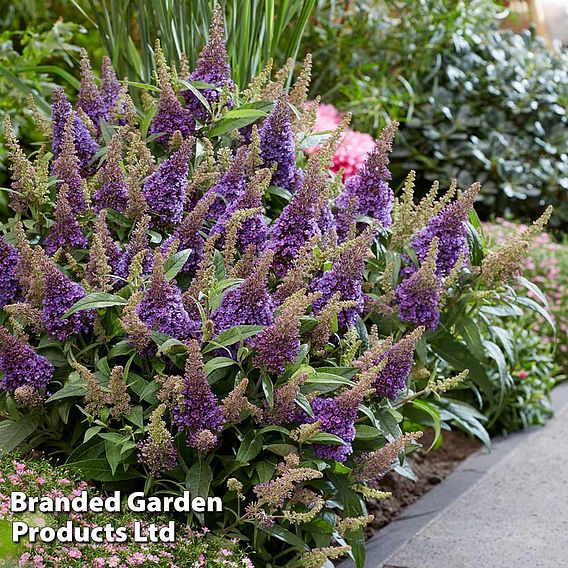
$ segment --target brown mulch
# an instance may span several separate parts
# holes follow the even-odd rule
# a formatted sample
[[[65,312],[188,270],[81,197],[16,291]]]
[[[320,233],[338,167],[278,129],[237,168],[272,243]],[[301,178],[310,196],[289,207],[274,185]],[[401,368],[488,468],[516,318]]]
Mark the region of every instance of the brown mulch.
[[[440,447],[434,448],[426,454],[427,448],[431,445],[433,438],[433,432],[425,432],[421,440],[422,448],[409,458],[409,463],[417,478],[416,482],[394,473],[388,474],[381,483],[381,490],[392,492],[392,497],[384,500],[372,501],[368,503],[369,514],[375,514],[375,520],[367,528],[367,538],[401,514],[405,507],[409,506],[442,481],[464,460],[483,445],[477,440],[471,438],[459,431],[443,432],[443,442]]]

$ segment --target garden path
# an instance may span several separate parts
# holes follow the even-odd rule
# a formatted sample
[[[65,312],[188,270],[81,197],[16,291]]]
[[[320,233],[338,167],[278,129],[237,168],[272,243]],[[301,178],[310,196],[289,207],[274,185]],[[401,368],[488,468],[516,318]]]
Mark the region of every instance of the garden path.
[[[377,534],[369,543],[366,568],[556,568],[568,566],[568,384],[563,384],[554,391],[555,416],[546,427],[515,435],[498,443],[493,457],[481,452],[470,457],[443,483],[429,494],[407,510],[404,515],[412,523],[418,518],[431,516],[430,522],[423,522],[420,528],[415,523],[413,533],[409,534],[405,544],[385,559],[384,549],[381,543],[381,535],[390,525]],[[456,492],[461,484],[463,493],[444,508],[436,505],[445,489]],[[387,532],[383,545],[389,547]],[[401,529],[394,527],[389,536]]]

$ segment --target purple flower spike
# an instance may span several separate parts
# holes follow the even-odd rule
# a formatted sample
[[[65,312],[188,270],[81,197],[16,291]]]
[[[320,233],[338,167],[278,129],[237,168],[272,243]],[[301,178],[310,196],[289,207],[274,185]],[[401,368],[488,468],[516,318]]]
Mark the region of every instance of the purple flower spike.
[[[113,137],[109,145],[105,163],[102,169],[102,182],[100,187],[93,193],[93,200],[95,204],[95,211],[97,214],[103,209],[109,208],[120,212],[124,211],[127,205],[128,197],[128,190],[123,170],[120,163],[121,159],[122,136],[119,130]]]
[[[185,139],[195,132],[195,119],[191,111],[183,107],[172,87],[169,82],[165,82],[162,87],[159,100],[158,109],[152,121],[149,131],[150,135],[164,133],[156,139],[162,143],[167,142],[171,136],[175,131],[179,130]]]
[[[437,275],[441,277],[447,276],[456,264],[460,256],[467,262],[469,251],[467,239],[467,231],[465,223],[481,186],[478,183],[474,184],[453,202],[447,205],[437,214],[430,219],[427,225],[414,236],[411,241],[411,245],[421,263],[427,256],[432,242],[436,236],[439,240],[436,262]],[[417,269],[411,265],[407,271],[413,272]]]
[[[84,212],[87,208],[87,204],[84,193],[83,186],[83,179],[80,173],[80,165],[73,140],[73,120],[70,115],[65,128],[63,141],[60,152],[53,165],[52,172],[59,182],[58,187],[67,186],[67,191],[66,196],[73,213],[78,215]]]
[[[224,236],[228,227],[228,223],[233,215],[238,211],[263,208],[263,195],[270,182],[270,170],[264,169],[258,171],[256,175],[250,181],[245,190],[232,201],[214,226],[211,231],[212,235],[218,233]],[[238,243],[241,251],[246,250],[249,246],[253,245],[256,251],[262,251],[265,247],[267,235],[267,225],[264,216],[262,212],[257,212],[246,220],[238,231]]]
[[[110,58],[105,54],[102,59],[101,74],[101,94],[105,110],[106,116],[110,117],[112,111],[117,107],[121,94],[121,86],[114,71]]]
[[[82,109],[92,122],[100,134],[100,123],[101,119],[108,120],[108,110],[104,102],[100,91],[95,80],[88,55],[85,49],[81,49],[80,76],[81,74],[80,87],[77,102],[77,108]]]
[[[62,88],[58,87],[53,90],[52,115],[51,113],[53,127],[52,148],[53,153],[56,159],[62,149],[66,126],[69,116],[73,114],[73,141],[75,149],[79,162],[79,167],[82,173],[90,173],[93,169],[90,163],[99,149],[98,145],[93,138],[86,126],[77,114],[73,110]]]
[[[261,145],[261,154],[265,167],[270,167],[277,163],[277,168],[272,180],[273,184],[293,192],[295,188],[296,174],[295,163],[296,159],[294,135],[291,124],[290,111],[287,98],[283,96],[277,100],[274,110],[264,121],[259,130]]]
[[[6,241],[0,234],[0,310],[11,301],[12,301],[17,294],[19,289],[19,283],[16,275],[16,271],[19,257],[17,249]]]
[[[143,188],[143,194],[150,209],[150,213],[156,217],[160,225],[178,224],[182,218],[186,197],[186,189],[188,178],[190,154],[195,140],[191,138],[184,141],[179,149],[171,156],[159,165],[157,170],[147,178]]]
[[[352,301],[357,302],[357,307],[345,308],[338,315],[339,327],[346,328],[354,325],[358,315],[364,310],[364,300],[362,292],[362,285],[364,277],[365,260],[372,235],[368,231],[352,241],[350,245],[333,264],[332,268],[321,275],[312,282],[312,291],[321,291],[321,296],[314,301],[314,309],[317,314],[338,292],[340,301]]]
[[[383,227],[390,227],[392,222],[391,214],[394,198],[394,194],[388,183],[392,177],[388,168],[389,162],[389,154],[392,150],[392,143],[399,123],[392,122],[382,131],[381,136],[361,167],[359,171],[345,181],[345,189],[338,198],[336,203],[339,209],[347,208],[350,199],[354,196],[358,198],[358,206],[355,214],[371,217],[379,221]]]
[[[54,372],[54,367],[46,358],[37,354],[30,346],[11,335],[7,329],[0,325],[0,370],[3,374],[0,386],[4,391],[13,392],[19,387],[28,386],[43,392],[51,380]]]
[[[424,327],[419,327],[396,343],[373,363],[378,365],[383,359],[387,359],[386,366],[378,372],[371,386],[375,389],[377,396],[389,398],[391,400],[396,400],[401,391],[405,390],[407,380],[414,362],[414,353],[416,343],[424,331]]]
[[[236,288],[230,290],[225,294],[219,307],[211,315],[215,325],[215,332],[219,334],[237,325],[270,325],[273,321],[274,304],[267,286],[267,277],[273,255],[269,250],[266,255],[259,259],[252,273]]]
[[[204,245],[205,240],[201,233],[204,220],[213,202],[216,198],[216,194],[208,193],[200,199],[192,210],[188,213],[174,232],[172,236],[164,241],[161,247],[162,252],[165,252],[174,240],[178,241],[178,250],[182,250],[191,249],[191,254],[182,269],[183,272],[194,272],[202,258]]]
[[[201,93],[210,105],[219,102],[219,90],[225,88],[234,89],[234,84],[231,78],[231,69],[227,61],[227,54],[224,36],[223,11],[220,5],[216,3],[214,7],[213,17],[209,32],[209,38],[198,59],[195,69],[189,77],[189,81],[197,81],[213,85],[218,89],[210,88],[200,89]],[[211,116],[208,110],[189,88],[181,93],[185,99],[187,107],[195,118],[204,124]],[[231,101],[227,102],[231,107]]]
[[[81,231],[79,224],[70,207],[67,197],[67,186],[63,186],[58,193],[56,206],[54,214],[54,224],[45,240],[45,248],[49,255],[53,255],[59,249],[86,248],[88,243]]]
[[[298,181],[298,186],[291,201],[284,209],[271,228],[267,248],[273,250],[275,254],[274,269],[277,275],[281,277],[288,272],[297,257],[302,246],[313,237],[321,234],[315,216],[318,199],[319,180],[321,181],[319,174],[312,176],[309,171],[304,182]]]
[[[163,260],[160,252],[155,253],[153,271],[151,283],[137,309],[137,314],[142,322],[150,329],[154,328],[158,331],[178,339],[186,339],[201,326],[201,322],[193,322],[184,308],[180,290],[174,281],[167,281],[163,272]]]
[[[212,205],[209,212],[209,218],[215,220],[219,220],[225,211],[228,204],[232,203],[244,190],[246,186],[247,156],[247,152],[246,148],[239,148],[239,149],[228,171],[222,175],[218,183],[213,186],[207,191],[206,195],[212,193],[218,196]]]
[[[200,352],[199,343],[194,340],[190,340],[188,348],[188,354],[179,401],[172,409],[172,422],[181,431],[186,433],[189,445],[205,453],[211,450],[216,442],[217,436],[223,428],[225,423],[220,405],[208,382],[204,372],[203,360]]]
[[[314,444],[314,451],[317,456],[326,459],[332,459],[343,463],[353,451],[351,443],[355,437],[356,432],[354,424],[358,416],[360,405],[368,394],[370,380],[360,380],[353,388],[334,398],[317,397],[310,403],[314,414],[313,418],[305,414],[305,422],[310,423],[320,420],[320,431],[336,435],[344,441],[343,445],[320,444]]]
[[[95,310],[87,310],[78,312],[65,319],[61,319],[62,315],[78,301],[86,295],[84,289],[78,284],[69,279],[54,263],[48,262],[45,268],[45,291],[43,303],[42,317],[49,335],[53,339],[62,341],[73,335],[89,332],[92,327],[96,314]]]

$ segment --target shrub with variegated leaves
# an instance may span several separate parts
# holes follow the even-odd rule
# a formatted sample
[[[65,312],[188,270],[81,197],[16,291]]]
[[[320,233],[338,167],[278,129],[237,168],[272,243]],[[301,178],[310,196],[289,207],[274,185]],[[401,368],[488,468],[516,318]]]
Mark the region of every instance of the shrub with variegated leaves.
[[[480,186],[458,192],[455,186],[439,198],[436,185],[420,203],[414,203],[412,174],[398,199],[389,185],[389,156],[396,125],[387,127],[356,173],[344,182],[328,169],[349,117],[325,140],[313,135],[315,108],[306,104],[309,65],[286,94],[286,72],[264,72],[242,93],[235,87],[225,58],[221,12],[217,9],[209,40],[193,74],[170,68],[157,48],[157,86],[131,85],[143,91],[144,108],[136,108],[106,60],[98,82],[84,53],[80,96],[74,109],[62,90],[54,92],[52,120],[38,126],[46,135],[45,144],[29,159],[19,148],[7,124],[12,163],[11,218],[3,226],[0,242],[1,290],[0,340],[1,444],[43,450],[90,480],[172,496],[187,488],[195,496],[219,495],[224,500],[223,514],[190,515],[185,521],[243,541],[257,566],[321,566],[347,551],[363,566],[363,526],[368,520],[364,499],[385,497],[379,483],[390,468],[411,476],[404,454],[416,448],[421,429],[432,426],[437,433],[453,424],[487,440],[478,400],[492,413],[496,388],[486,369],[501,364],[499,344],[481,336],[472,315],[518,302],[519,296],[501,285],[519,270],[518,259],[546,218],[493,253],[485,251],[473,206]],[[321,147],[307,158],[302,151],[315,141]]]

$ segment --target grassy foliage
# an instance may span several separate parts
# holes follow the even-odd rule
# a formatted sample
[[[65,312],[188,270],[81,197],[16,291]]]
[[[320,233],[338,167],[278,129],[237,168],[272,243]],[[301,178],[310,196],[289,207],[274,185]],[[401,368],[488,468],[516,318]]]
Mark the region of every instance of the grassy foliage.
[[[205,43],[213,5],[210,0],[134,0],[75,0],[76,4],[98,29],[106,49],[120,77],[128,76],[133,81],[149,81],[154,68],[154,47],[156,39],[160,39],[167,60],[179,64],[182,54],[186,55],[192,68],[200,50]],[[228,42],[229,61],[233,70],[233,80],[244,87],[277,52],[284,58],[296,56],[304,29],[315,4],[315,0],[228,0],[222,3],[225,11]]]

